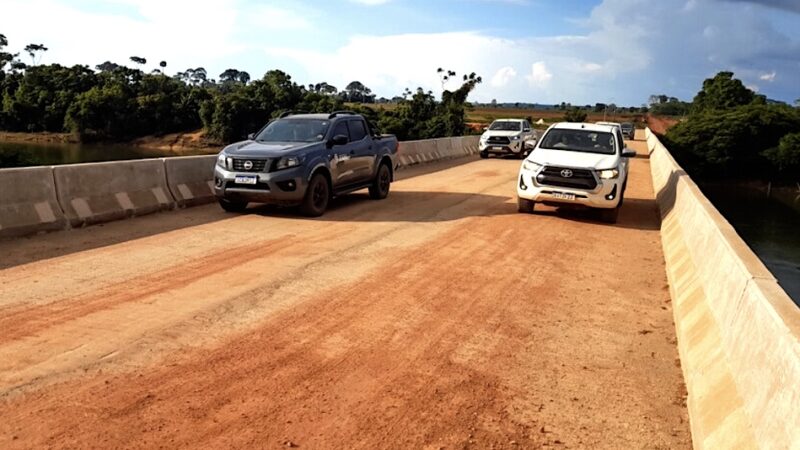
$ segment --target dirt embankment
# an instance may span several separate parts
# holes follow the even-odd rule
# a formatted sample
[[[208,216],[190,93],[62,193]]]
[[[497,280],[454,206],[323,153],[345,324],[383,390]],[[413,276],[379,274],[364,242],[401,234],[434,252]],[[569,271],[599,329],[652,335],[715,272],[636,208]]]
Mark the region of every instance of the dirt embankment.
[[[671,117],[656,116],[648,115],[646,119],[647,121],[647,125],[651,130],[657,134],[661,135],[665,134],[670,128],[680,122],[679,120]]]

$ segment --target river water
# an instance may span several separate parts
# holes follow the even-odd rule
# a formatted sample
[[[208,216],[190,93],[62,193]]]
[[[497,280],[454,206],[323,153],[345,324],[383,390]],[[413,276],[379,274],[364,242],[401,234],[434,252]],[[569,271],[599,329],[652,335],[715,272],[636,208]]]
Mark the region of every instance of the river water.
[[[170,156],[183,156],[199,154],[206,154],[201,150],[191,150],[177,154],[168,150],[150,149],[132,146],[118,145],[76,144],[58,144],[14,143],[0,142],[0,168],[67,164],[76,163],[151,158]]]
[[[795,303],[800,307],[800,213],[778,201],[767,198],[765,193],[754,188],[722,185],[703,185],[702,190],[770,270]]]

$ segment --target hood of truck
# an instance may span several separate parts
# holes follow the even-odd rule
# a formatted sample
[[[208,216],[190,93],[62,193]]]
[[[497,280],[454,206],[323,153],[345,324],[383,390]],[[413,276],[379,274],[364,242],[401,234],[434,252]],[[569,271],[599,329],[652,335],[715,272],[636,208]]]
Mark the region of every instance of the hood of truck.
[[[240,157],[271,157],[271,158],[283,156],[296,151],[305,149],[322,144],[321,142],[260,142],[249,140],[232,144],[224,148],[224,153],[229,156]]]
[[[531,153],[527,159],[535,163],[540,165],[600,170],[610,169],[617,167],[620,162],[620,156],[594,153],[545,149],[537,148]]]

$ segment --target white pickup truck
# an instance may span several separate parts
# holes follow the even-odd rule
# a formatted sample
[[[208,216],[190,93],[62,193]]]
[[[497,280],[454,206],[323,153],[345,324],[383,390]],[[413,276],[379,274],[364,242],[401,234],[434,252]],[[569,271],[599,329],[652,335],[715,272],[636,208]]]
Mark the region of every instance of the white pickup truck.
[[[619,127],[584,123],[561,123],[550,126],[521,166],[517,186],[519,212],[532,213],[536,203],[560,206],[573,205],[597,208],[606,222],[615,223],[622,204],[627,183],[629,161],[636,153],[626,147]]]
[[[490,126],[486,128],[479,141],[480,158],[487,158],[491,154],[506,155],[510,154],[521,158],[526,156],[530,150],[525,144],[534,142],[537,137],[536,132],[528,121],[523,119],[497,119]]]

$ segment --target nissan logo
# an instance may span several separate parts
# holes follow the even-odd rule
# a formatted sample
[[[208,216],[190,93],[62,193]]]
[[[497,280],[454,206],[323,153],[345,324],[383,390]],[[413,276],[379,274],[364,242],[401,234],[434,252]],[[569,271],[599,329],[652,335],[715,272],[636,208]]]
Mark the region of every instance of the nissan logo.
[[[563,169],[560,173],[562,177],[567,178],[571,178],[573,175],[573,171],[569,169]]]
[[[249,161],[245,161],[243,166],[245,170],[250,170],[253,168],[253,164],[252,162],[248,160]]]

